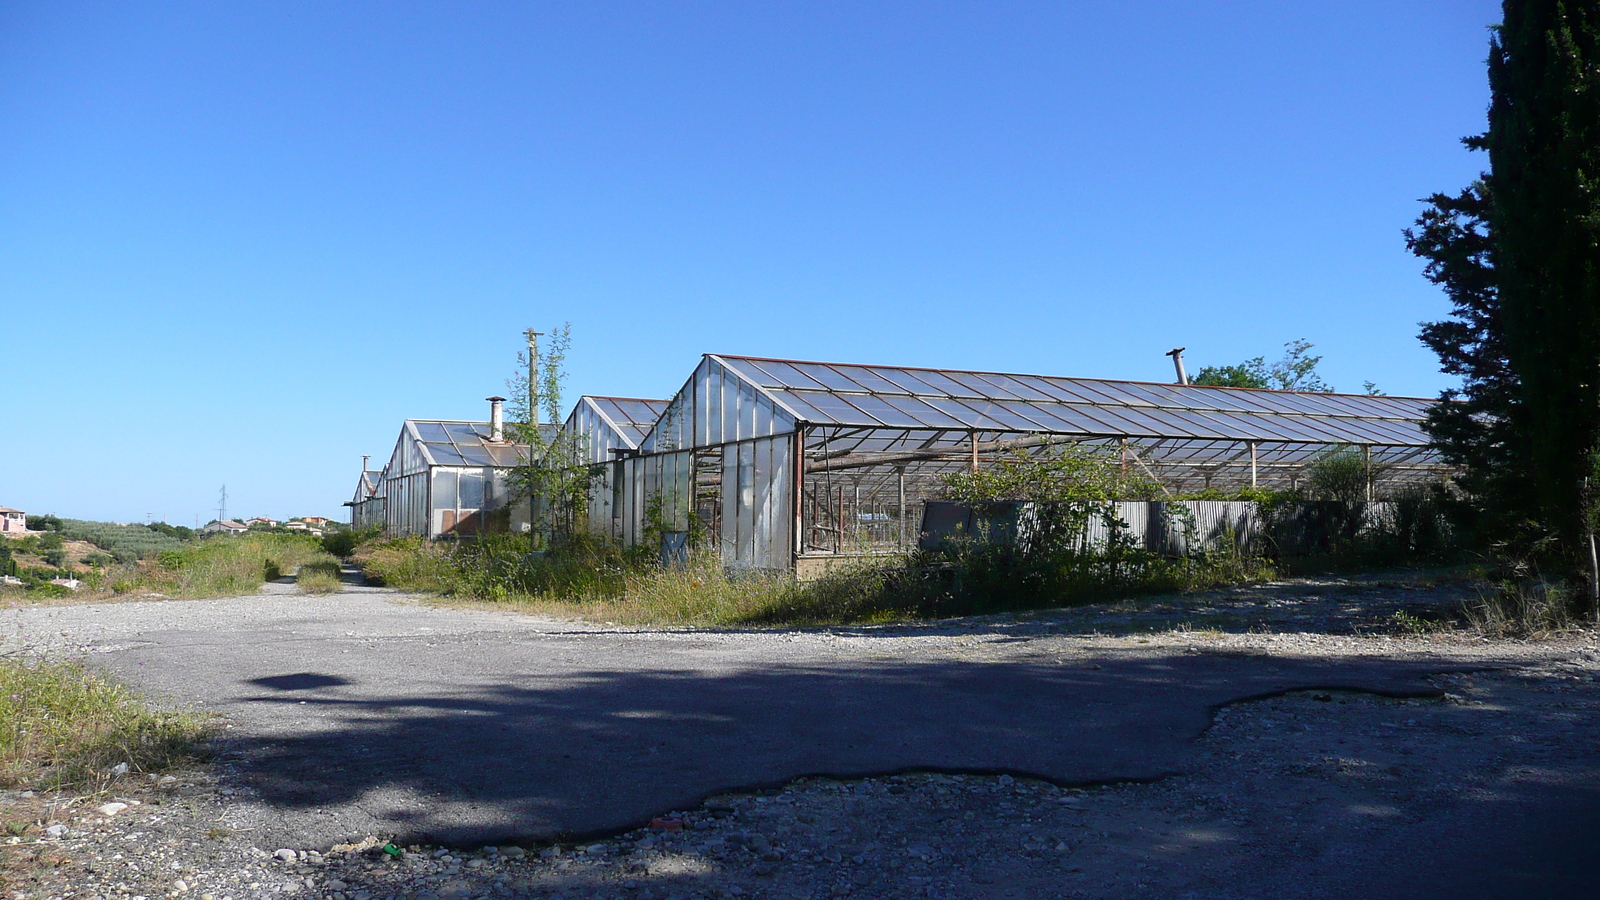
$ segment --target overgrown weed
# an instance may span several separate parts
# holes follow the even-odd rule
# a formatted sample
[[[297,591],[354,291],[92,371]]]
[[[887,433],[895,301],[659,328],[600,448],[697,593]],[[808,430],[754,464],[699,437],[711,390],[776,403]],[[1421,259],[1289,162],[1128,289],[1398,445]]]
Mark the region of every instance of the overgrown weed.
[[[1029,553],[998,543],[972,544],[904,555],[864,559],[804,583],[781,571],[728,569],[714,552],[696,550],[683,563],[666,566],[638,551],[588,535],[561,542],[544,554],[529,554],[525,539],[495,534],[453,546],[411,537],[372,542],[357,550],[354,557],[372,581],[403,590],[447,596],[455,601],[509,606],[525,611],[628,625],[799,626],[921,620],[1071,606],[1145,594],[1180,592],[1273,577],[1269,566],[1235,553],[1204,554],[1174,560],[1126,548],[1113,558],[1076,554],[1066,557]]]
[[[1476,601],[1467,603],[1463,611],[1470,625],[1489,637],[1539,638],[1559,633],[1576,631],[1595,627],[1594,621],[1586,615],[1589,604],[1584,594],[1567,582],[1532,578],[1502,581],[1490,589],[1481,591]]]
[[[144,586],[167,595],[192,598],[229,596],[253,593],[265,582],[282,577],[283,573],[318,563],[331,564],[337,572],[338,561],[323,550],[315,536],[268,533],[213,537],[187,545],[181,549],[159,553],[153,565],[148,565],[137,580]]]
[[[126,764],[128,773],[145,774],[187,765],[204,758],[203,743],[210,730],[205,720],[190,712],[156,712],[130,689],[77,661],[56,661],[10,657],[0,659],[0,787],[42,790],[99,790],[109,781],[117,764]]]
[[[295,583],[303,594],[322,595],[337,592],[341,586],[342,569],[338,560],[313,560],[301,566],[295,576]]]

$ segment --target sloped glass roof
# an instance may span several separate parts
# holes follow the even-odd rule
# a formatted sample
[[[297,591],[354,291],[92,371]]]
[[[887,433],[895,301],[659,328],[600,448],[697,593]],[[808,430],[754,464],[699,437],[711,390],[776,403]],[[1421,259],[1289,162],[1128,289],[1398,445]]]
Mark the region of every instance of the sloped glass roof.
[[[437,466],[462,466],[509,467],[523,464],[529,449],[527,445],[489,441],[491,431],[489,422],[474,422],[431,420],[407,420],[407,427],[429,464]],[[542,429],[553,430],[557,426],[541,425]]]
[[[1423,447],[1430,441],[1419,425],[1433,399],[1312,393],[863,365],[849,365],[742,357],[717,356],[724,365],[759,386],[809,425],[1056,434],[1080,438],[1181,439]]]
[[[648,399],[590,396],[585,396],[615,428],[619,435],[627,441],[630,447],[637,448],[645,436],[654,425],[669,405],[669,401]]]

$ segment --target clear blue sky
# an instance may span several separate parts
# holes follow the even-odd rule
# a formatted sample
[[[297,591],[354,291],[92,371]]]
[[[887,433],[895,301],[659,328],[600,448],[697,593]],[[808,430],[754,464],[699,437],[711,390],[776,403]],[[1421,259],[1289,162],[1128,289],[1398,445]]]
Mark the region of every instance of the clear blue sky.
[[[705,352],[1170,381],[1169,348],[1185,344],[1190,367],[1279,354],[1291,338],[1315,342],[1325,379],[1348,391],[1370,378],[1391,394],[1432,395],[1447,383],[1414,334],[1448,308],[1400,237],[1429,192],[1460,189],[1485,163],[1457,143],[1485,123],[1487,26],[1500,16],[1489,0],[971,3],[12,3],[0,4],[0,504],[85,519],[207,521],[226,482],[231,515],[343,515],[364,452],[383,462],[405,417],[485,418],[484,396],[504,392],[524,328],[572,322],[569,393],[669,396]]]

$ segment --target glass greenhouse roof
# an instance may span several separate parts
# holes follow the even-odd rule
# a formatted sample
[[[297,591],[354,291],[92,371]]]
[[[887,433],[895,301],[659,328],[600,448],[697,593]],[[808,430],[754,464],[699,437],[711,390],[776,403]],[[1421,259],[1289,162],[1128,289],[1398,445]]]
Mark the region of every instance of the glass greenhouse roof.
[[[506,442],[496,443],[489,440],[491,432],[489,422],[474,422],[431,420],[407,420],[406,426],[430,466],[483,466],[508,467],[522,464],[527,445]],[[546,429],[552,429],[556,426],[542,425]]]
[[[956,430],[1063,435],[1082,438],[1176,439],[1311,444],[1345,444],[1421,448],[1430,441],[1419,425],[1433,399],[1292,392],[1155,383],[716,356],[723,365],[759,387],[807,425],[916,430]]]
[[[669,401],[631,398],[585,396],[621,437],[628,442],[629,447],[635,450],[669,405]]]

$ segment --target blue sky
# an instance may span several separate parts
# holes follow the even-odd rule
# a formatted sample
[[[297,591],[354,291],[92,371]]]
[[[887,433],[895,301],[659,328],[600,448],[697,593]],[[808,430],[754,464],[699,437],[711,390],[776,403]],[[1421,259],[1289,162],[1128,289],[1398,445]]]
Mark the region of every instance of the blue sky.
[[[1486,1],[1293,3],[1106,0],[1068,3],[127,3],[11,2],[0,6],[0,327],[9,377],[0,383],[0,504],[79,518],[207,521],[226,482],[230,515],[342,515],[365,452],[384,460],[405,417],[485,418],[485,396],[503,392],[525,327],[572,323],[568,393],[668,396],[706,352],[1170,381],[1169,348],[1185,345],[1190,368],[1278,354],[1295,337],[1315,342],[1326,380],[1349,391],[1370,378],[1391,394],[1432,395],[1448,383],[1414,335],[1448,308],[1400,237],[1428,193],[1460,189],[1485,165],[1457,140],[1482,129],[1488,96],[1483,63],[1498,4]]]

